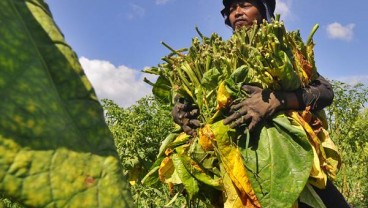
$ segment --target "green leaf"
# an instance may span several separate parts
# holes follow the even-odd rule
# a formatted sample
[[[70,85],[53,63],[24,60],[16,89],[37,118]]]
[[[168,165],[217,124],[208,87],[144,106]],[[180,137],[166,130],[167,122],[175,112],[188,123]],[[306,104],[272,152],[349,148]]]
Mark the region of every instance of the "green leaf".
[[[141,181],[142,183],[143,184],[147,186],[151,186],[158,182],[159,182],[159,178],[158,173],[159,167],[161,163],[164,158],[163,157],[159,157],[152,166],[150,170],[144,177]]]
[[[252,75],[253,74],[248,71],[252,70],[250,66],[246,65],[241,65],[241,66],[234,70],[230,77],[234,82],[235,83],[239,83],[241,84],[246,83],[251,83],[249,82],[254,81]]]
[[[199,189],[198,183],[196,180],[190,173],[186,168],[183,162],[181,157],[177,154],[173,154],[171,158],[175,167],[175,169],[179,177],[184,185],[186,190],[188,193],[190,198],[192,198],[198,193]]]
[[[157,80],[153,86],[152,91],[153,94],[158,98],[164,102],[167,103],[171,102],[171,89],[169,80],[165,79],[163,76],[159,76]]]
[[[131,207],[131,199],[126,181],[122,177],[122,171],[112,136],[104,120],[103,111],[90,84],[79,63],[76,55],[66,43],[62,34],[54,22],[47,5],[41,0],[1,0],[0,5],[0,69],[0,93],[4,99],[0,102],[0,152],[0,191],[27,206],[34,207]]]
[[[300,198],[300,201],[312,207],[325,208],[327,208],[326,207],[321,199],[313,188],[310,184],[307,184],[300,195],[299,200]]]
[[[201,83],[203,86],[204,87],[208,89],[214,89],[219,85],[221,73],[219,71],[216,67],[210,69],[203,74],[203,79],[202,77]]]
[[[207,185],[216,189],[221,190],[222,186],[222,183],[221,178],[214,178],[204,172],[198,170],[192,165],[196,163],[190,158],[191,157],[185,155],[181,155],[180,158],[182,160],[183,164],[187,170],[196,180],[201,182]]]
[[[287,54],[283,51],[279,51],[279,57],[284,60],[282,61],[283,65],[281,67],[280,65],[278,69],[280,80],[280,84],[282,88],[282,89],[289,90],[294,90],[300,87],[300,79],[296,73],[295,72],[291,61]]]
[[[178,137],[179,134],[177,133],[170,133],[162,142],[161,147],[160,145],[159,152],[157,158],[161,157],[164,153],[168,146],[172,144],[174,140]]]
[[[307,182],[312,165],[313,155],[306,134],[302,128],[292,124],[287,117],[281,114],[268,123],[258,132],[251,134],[251,143],[248,149],[246,146],[245,138],[241,138],[239,146],[245,159],[245,164],[249,171],[249,178],[260,202],[263,207],[291,207],[298,197]],[[259,140],[255,139],[259,137]]]

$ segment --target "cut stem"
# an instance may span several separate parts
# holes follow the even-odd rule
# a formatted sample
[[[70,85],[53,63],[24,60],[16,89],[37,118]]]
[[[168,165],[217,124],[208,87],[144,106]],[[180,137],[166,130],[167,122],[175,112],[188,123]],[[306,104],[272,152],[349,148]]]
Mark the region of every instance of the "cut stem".
[[[312,40],[315,33],[319,27],[319,24],[316,24],[313,28],[310,34],[309,35],[309,36],[306,43],[308,46],[310,44]]]
[[[176,50],[175,50],[167,44],[165,42],[161,41],[161,45],[162,44],[167,48],[173,53],[178,55],[182,57],[186,56],[185,55],[180,53]]]

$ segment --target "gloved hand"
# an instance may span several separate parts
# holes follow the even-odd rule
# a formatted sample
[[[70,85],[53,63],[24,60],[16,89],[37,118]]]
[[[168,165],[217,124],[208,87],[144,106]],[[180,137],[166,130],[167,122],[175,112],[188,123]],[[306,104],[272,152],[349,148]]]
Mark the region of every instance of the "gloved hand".
[[[241,88],[250,96],[239,103],[233,104],[230,108],[231,115],[224,119],[224,124],[226,125],[230,124],[230,128],[234,128],[244,125],[242,124],[247,124],[249,130],[252,131],[256,126],[282,108],[285,102],[280,93],[274,92],[268,89],[262,89],[258,87],[249,85],[245,85]]]
[[[189,102],[182,98],[177,98],[174,100],[176,100],[175,104],[172,110],[172,115],[174,122],[178,124],[182,128],[185,133],[194,137],[198,135],[197,134],[196,129],[200,127],[200,122],[197,118],[199,114],[199,109],[193,104]]]

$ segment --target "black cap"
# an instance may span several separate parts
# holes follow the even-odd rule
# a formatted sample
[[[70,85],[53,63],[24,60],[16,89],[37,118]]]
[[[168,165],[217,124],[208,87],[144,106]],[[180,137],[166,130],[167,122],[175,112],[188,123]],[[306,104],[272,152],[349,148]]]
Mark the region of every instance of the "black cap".
[[[264,18],[268,21],[271,21],[271,18],[273,18],[276,4],[276,0],[257,0],[260,1],[263,6],[264,6],[265,10],[266,17]],[[224,9],[221,10],[221,13],[225,20],[225,24],[231,26],[230,23],[228,16],[229,16],[228,12],[231,4],[234,0],[223,0]]]

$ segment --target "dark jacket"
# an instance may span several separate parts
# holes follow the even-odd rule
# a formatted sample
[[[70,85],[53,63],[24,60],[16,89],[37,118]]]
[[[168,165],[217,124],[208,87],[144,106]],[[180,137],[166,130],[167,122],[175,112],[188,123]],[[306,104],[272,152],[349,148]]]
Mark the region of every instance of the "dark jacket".
[[[301,109],[305,109],[306,106],[311,106],[311,111],[321,110],[326,107],[330,105],[331,105],[332,102],[334,97],[334,93],[332,87],[332,86],[325,78],[318,74],[318,75],[317,79],[313,81],[307,86],[303,88],[301,88],[296,91],[296,95],[298,99],[300,106]]]

